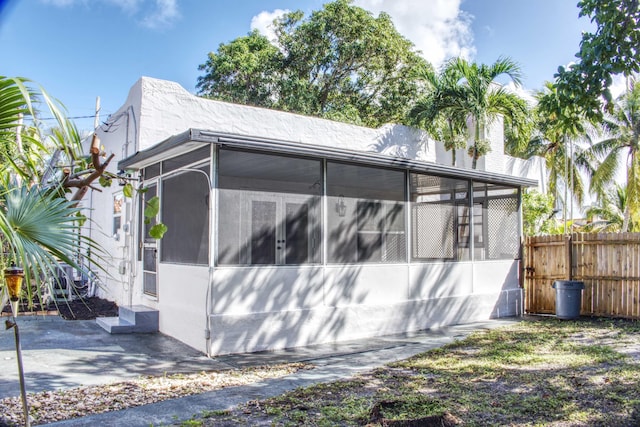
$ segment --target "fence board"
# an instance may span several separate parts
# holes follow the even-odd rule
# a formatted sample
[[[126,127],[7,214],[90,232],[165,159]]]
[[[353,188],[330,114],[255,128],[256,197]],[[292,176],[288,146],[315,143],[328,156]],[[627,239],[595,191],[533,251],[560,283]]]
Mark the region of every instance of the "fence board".
[[[640,319],[640,233],[576,233],[569,236],[556,235],[550,236],[530,236],[525,239],[525,310],[529,313],[555,313],[555,291],[551,286],[554,281],[571,279],[583,281],[585,285],[582,297],[581,315],[607,316]]]

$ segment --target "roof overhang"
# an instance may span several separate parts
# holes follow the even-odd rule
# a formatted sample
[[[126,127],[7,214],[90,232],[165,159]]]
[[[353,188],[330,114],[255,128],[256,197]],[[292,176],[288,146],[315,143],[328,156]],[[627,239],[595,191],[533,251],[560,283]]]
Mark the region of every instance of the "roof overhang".
[[[201,147],[206,144],[215,144],[219,146],[301,156],[317,157],[333,160],[357,163],[361,164],[402,169],[457,178],[465,178],[480,181],[522,187],[530,187],[539,185],[536,180],[508,175],[470,169],[464,169],[435,163],[390,156],[372,152],[364,152],[345,149],[264,138],[244,136],[197,129],[190,129],[182,133],[175,135],[152,147],[120,161],[117,166],[121,170],[138,170],[158,162],[183,154]]]

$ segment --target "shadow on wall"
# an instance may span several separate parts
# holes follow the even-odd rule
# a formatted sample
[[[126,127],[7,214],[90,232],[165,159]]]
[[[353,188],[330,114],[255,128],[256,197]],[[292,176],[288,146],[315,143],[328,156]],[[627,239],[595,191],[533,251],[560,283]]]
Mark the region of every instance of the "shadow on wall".
[[[365,268],[383,268],[381,250],[383,234],[357,232],[365,216],[369,230],[383,229],[384,225],[394,223],[405,214],[405,209],[382,209],[381,205],[367,204],[355,215],[347,215],[327,228],[328,266],[320,263],[321,247],[309,250],[309,244],[295,244],[295,239],[321,239],[321,227],[289,215],[275,224],[263,224],[252,228],[252,233],[243,246],[233,250],[222,250],[219,259],[246,260],[243,264],[228,265],[216,268],[211,299],[213,354],[246,352],[299,346],[344,339],[345,335],[359,333],[363,336],[422,329],[488,317],[491,307],[500,307],[495,294],[468,298],[472,291],[472,263],[420,263],[418,276],[412,278],[410,287],[405,276],[398,278],[398,283],[367,283],[361,276]],[[286,230],[286,243],[298,248],[295,254],[282,246],[275,230]],[[409,255],[403,248],[397,263],[388,266],[407,272],[408,268],[403,265]],[[375,299],[372,293],[378,292],[385,287],[390,296],[388,304]],[[277,258],[279,249],[285,251],[285,258]],[[321,204],[321,197],[316,197],[314,203]],[[290,256],[294,261],[290,265],[286,262]],[[391,295],[401,295],[400,300]],[[402,242],[398,247],[407,248]]]
[[[414,128],[402,125],[393,125],[389,124],[380,128],[381,133],[378,138],[378,142],[369,146],[370,150],[382,154],[411,159],[436,161],[433,147],[434,143],[425,132]]]
[[[274,225],[267,224],[253,230],[247,242],[233,253],[221,251],[218,259],[242,260],[244,264],[218,267],[215,274],[211,305],[214,317],[218,315],[225,326],[213,327],[211,332],[215,341],[224,343],[224,347],[245,351],[298,346],[311,343],[335,340],[347,325],[346,313],[326,304],[327,280],[333,280],[332,285],[340,289],[340,299],[352,305],[362,304],[366,296],[351,285],[355,282],[362,266],[351,265],[329,279],[320,262],[322,248],[318,245],[309,245],[308,238],[321,243],[321,231],[319,225],[312,225],[291,214]],[[345,241],[357,222],[354,217],[349,222],[336,227],[327,239],[344,243],[338,246],[344,251],[355,248],[355,242]],[[360,241],[362,253],[373,252],[374,241],[368,244]],[[285,230],[286,247],[277,236],[276,230]],[[317,206],[310,206],[309,211],[320,208],[321,198],[317,197],[312,199]],[[339,252],[336,256],[347,257],[346,252]],[[284,257],[276,251],[285,250]]]

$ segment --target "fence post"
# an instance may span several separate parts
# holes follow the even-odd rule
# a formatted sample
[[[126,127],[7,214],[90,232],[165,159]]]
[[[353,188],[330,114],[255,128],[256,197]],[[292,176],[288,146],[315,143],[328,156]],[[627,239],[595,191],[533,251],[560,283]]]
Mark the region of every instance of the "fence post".
[[[573,234],[570,234],[565,237],[565,243],[567,250],[567,265],[566,267],[568,271],[568,280],[573,280],[573,255],[572,240]]]

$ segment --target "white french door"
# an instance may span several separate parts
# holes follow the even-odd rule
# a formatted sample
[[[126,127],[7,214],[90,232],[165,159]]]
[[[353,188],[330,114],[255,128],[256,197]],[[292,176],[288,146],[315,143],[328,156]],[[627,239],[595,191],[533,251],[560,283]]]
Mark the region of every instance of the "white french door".
[[[289,194],[283,194],[248,192],[245,195],[244,210],[245,218],[242,233],[245,240],[246,258],[247,264],[260,265],[292,265],[319,262],[319,231],[318,198]]]

